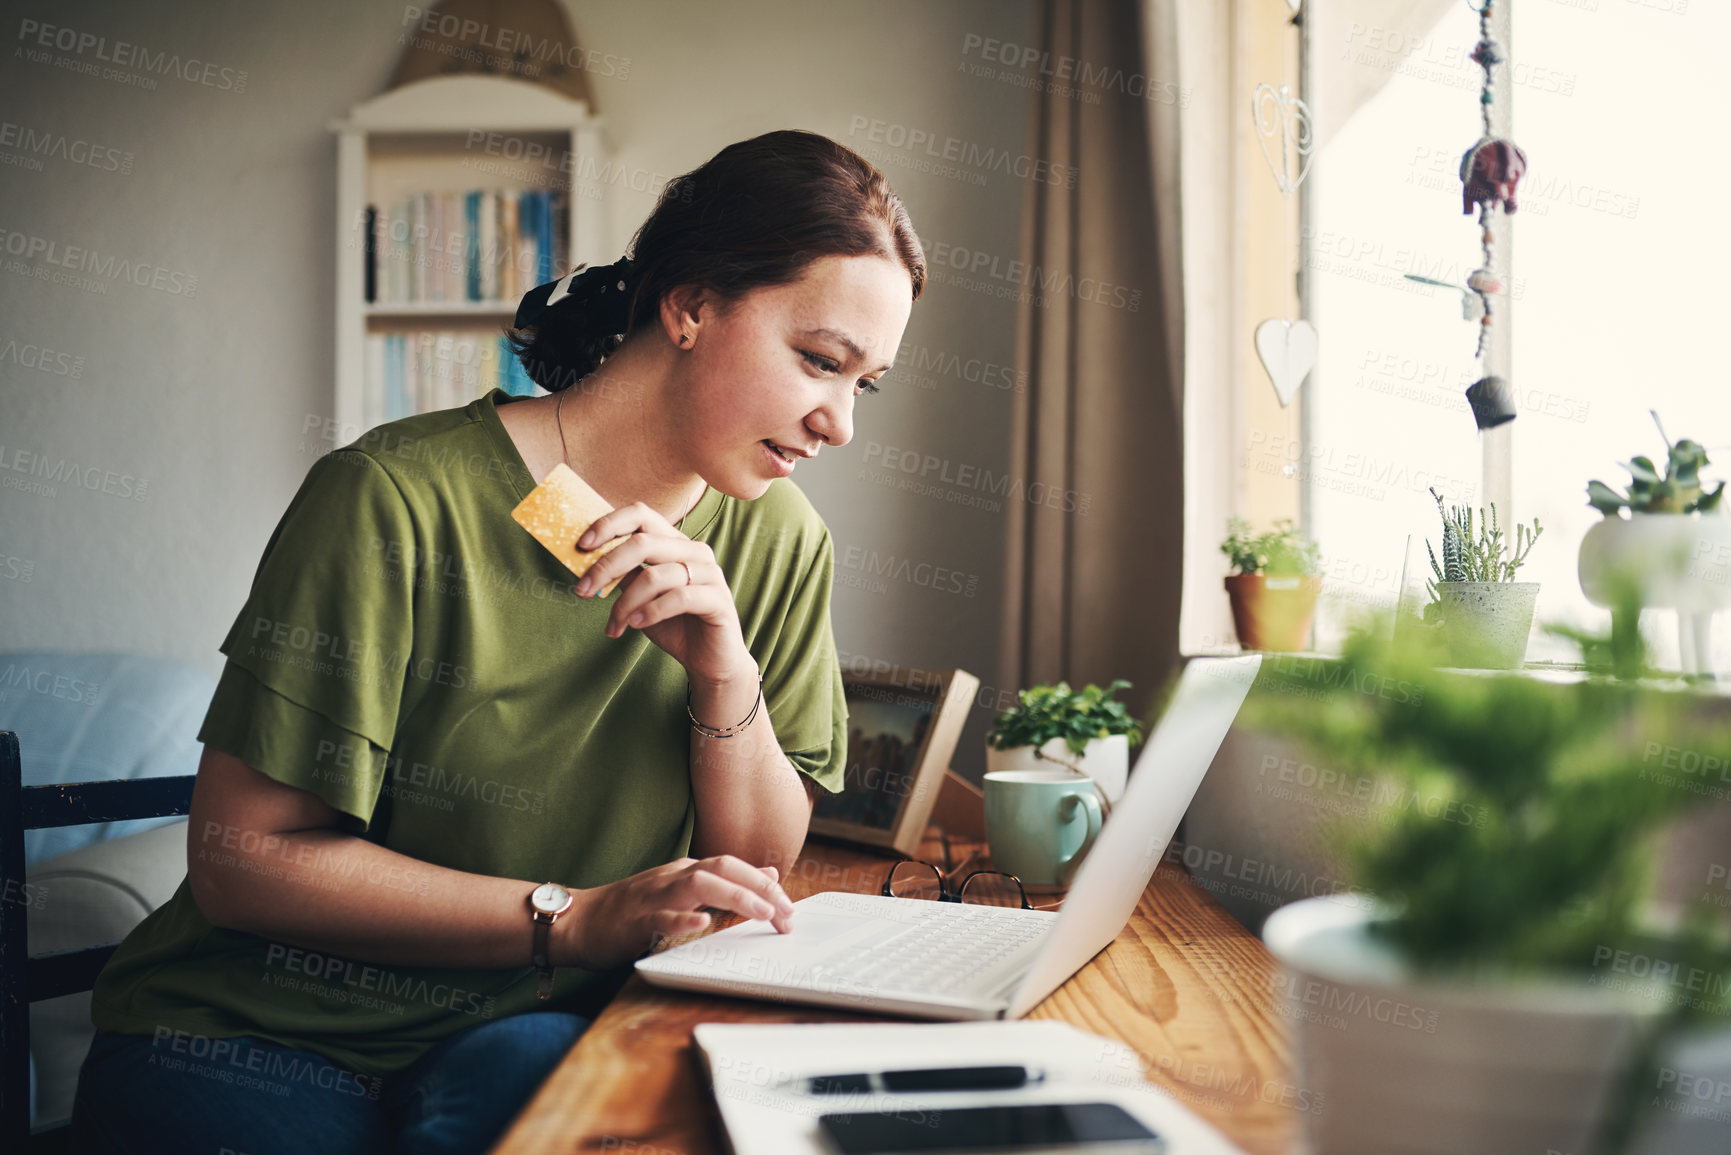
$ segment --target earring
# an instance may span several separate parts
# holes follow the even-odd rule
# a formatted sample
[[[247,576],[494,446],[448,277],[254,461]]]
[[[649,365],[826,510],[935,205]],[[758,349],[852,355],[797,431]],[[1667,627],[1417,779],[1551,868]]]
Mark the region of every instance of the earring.
[[[690,344],[691,340],[690,334],[686,332],[682,332],[679,341],[679,345],[683,348]]]

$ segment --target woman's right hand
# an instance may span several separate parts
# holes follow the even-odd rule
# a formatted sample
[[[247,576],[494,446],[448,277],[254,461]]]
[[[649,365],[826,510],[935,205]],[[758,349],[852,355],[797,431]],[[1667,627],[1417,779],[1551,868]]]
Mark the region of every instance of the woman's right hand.
[[[686,857],[603,886],[575,892],[576,903],[555,926],[568,932],[562,964],[600,971],[636,960],[662,936],[675,936],[704,930],[711,921],[710,909],[768,921],[782,934],[791,929],[792,904],[781,887],[775,866],[756,867],[730,854],[700,860]]]

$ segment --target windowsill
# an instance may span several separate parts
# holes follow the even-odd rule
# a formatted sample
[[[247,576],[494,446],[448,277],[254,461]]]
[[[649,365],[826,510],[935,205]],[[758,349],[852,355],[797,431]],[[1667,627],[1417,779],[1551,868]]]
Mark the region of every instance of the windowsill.
[[[1504,676],[1516,674],[1536,680],[1559,685],[1580,684],[1591,677],[1584,664],[1549,661],[1532,661],[1515,670],[1497,670],[1451,667],[1441,667],[1441,672],[1470,676]],[[1713,697],[1731,697],[1731,680],[1720,678],[1713,680],[1688,680],[1678,671],[1662,671],[1654,676],[1640,679],[1630,684],[1636,688],[1674,692],[1690,692]],[[1245,650],[1236,646],[1197,647],[1180,653],[1182,661],[1206,657],[1235,657],[1258,652]],[[1339,660],[1340,654],[1314,651],[1269,652],[1263,654],[1278,661],[1298,661],[1325,662]]]

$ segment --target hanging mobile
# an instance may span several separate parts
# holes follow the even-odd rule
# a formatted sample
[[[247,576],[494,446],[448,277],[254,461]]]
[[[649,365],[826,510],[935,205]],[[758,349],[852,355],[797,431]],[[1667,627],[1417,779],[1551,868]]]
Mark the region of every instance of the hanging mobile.
[[[1282,83],[1278,88],[1263,81],[1253,92],[1253,117],[1261,149],[1283,199],[1288,202],[1309,173],[1313,143],[1311,114],[1307,104]],[[1294,444],[1290,401],[1317,361],[1319,335],[1309,319],[1273,318],[1259,323],[1253,334],[1258,357],[1269,376],[1281,406],[1288,410],[1288,445]],[[1288,231],[1290,208],[1282,207],[1282,258],[1290,251]],[[1283,465],[1283,476],[1292,477],[1298,471],[1290,460]]]
[[[1491,29],[1495,0],[1484,0],[1476,6],[1467,0],[1479,16],[1480,38],[1470,57],[1485,72],[1481,92],[1482,136],[1463,156],[1459,173],[1463,186],[1463,214],[1471,214],[1476,204],[1481,235],[1481,265],[1467,277],[1467,291],[1478,296],[1479,330],[1475,359],[1483,359],[1494,321],[1492,297],[1503,288],[1494,274],[1492,216],[1499,206],[1510,215],[1517,210],[1516,187],[1527,166],[1525,153],[1511,141],[1494,137],[1492,127],[1493,69],[1505,59]],[[1514,393],[1502,377],[1486,373],[1465,392],[1480,432],[1514,420],[1516,413]]]

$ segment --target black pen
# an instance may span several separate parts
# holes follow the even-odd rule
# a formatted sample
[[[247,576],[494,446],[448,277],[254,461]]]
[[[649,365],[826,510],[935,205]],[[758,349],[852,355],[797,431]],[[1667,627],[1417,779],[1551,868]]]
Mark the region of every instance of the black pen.
[[[896,1070],[873,1073],[852,1073],[810,1076],[802,1080],[807,1094],[820,1095],[855,1093],[973,1091],[1012,1089],[1045,1079],[1044,1071],[1032,1071],[1021,1065]]]

